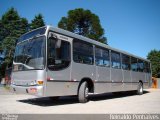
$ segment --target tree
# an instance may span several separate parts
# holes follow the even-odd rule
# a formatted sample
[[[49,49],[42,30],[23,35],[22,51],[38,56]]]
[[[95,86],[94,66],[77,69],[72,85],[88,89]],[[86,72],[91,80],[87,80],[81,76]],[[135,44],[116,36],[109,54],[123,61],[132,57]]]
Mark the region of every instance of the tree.
[[[101,25],[100,22],[99,17],[91,12],[90,10],[85,10],[81,8],[79,8],[77,9],[68,11],[68,16],[66,17],[62,17],[58,24],[58,28],[59,27],[66,30],[73,32],[77,34],[85,36],[100,42],[105,43],[107,44],[107,40],[105,36],[104,38],[104,30]]]
[[[2,29],[4,28],[2,22],[0,18],[0,29],[1,27],[0,32],[0,56],[2,54],[3,50],[2,46],[3,34],[3,30]]]
[[[160,72],[160,49],[159,51],[154,49],[155,50],[152,50],[148,53],[147,58],[147,59],[151,61],[152,71],[152,76],[157,77],[158,77],[158,75]]]
[[[2,14],[2,17],[0,21],[0,28],[1,26],[0,33],[0,48],[1,52],[5,52],[5,61],[4,61],[7,65],[11,63],[12,63],[13,57],[15,46],[15,44],[17,40],[20,36],[26,32],[27,32],[28,24],[28,23],[27,19],[23,18],[20,17],[18,13],[14,8],[10,8],[3,16]]]
[[[42,14],[37,14],[39,15],[36,15],[34,19],[32,21],[30,25],[30,29],[32,30],[37,28],[40,27],[44,26],[45,25]]]
[[[2,20],[0,18],[0,29],[1,27],[0,32],[0,47],[2,43],[2,41],[4,38],[3,32],[4,30],[3,31],[4,27],[2,23]],[[0,48],[0,52],[2,49],[3,48]]]

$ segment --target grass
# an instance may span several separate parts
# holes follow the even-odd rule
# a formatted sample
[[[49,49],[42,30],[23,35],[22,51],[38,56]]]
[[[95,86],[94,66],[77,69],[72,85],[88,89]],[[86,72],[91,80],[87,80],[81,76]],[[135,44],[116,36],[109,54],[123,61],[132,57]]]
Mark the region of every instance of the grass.
[[[4,87],[6,90],[10,90],[10,86],[8,85],[4,85]]]

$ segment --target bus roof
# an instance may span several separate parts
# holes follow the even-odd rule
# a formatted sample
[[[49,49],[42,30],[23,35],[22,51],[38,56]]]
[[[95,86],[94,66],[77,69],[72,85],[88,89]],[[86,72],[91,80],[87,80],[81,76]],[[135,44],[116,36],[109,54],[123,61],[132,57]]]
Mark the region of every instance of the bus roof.
[[[149,60],[143,58],[132,54],[124,51],[122,50],[117,49],[109,46],[109,45],[104,44],[94,40],[83,36],[81,35],[76,34],[66,30],[55,27],[49,26],[47,26],[49,30],[52,30],[63,35],[64,35],[75,38],[85,41],[86,41],[95,45],[103,47],[108,49],[122,53],[127,55],[141,59],[145,61],[150,62]]]

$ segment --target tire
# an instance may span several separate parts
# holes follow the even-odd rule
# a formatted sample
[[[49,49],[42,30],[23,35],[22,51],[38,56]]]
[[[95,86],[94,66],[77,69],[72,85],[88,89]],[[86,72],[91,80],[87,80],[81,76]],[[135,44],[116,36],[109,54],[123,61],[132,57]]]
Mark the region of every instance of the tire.
[[[78,93],[78,99],[80,103],[84,103],[88,102],[88,95],[89,89],[87,83],[88,82],[83,82],[80,86]]]
[[[59,96],[55,96],[53,97],[49,97],[49,99],[54,101],[59,100]]]
[[[143,93],[143,86],[142,82],[139,82],[137,92],[138,95],[142,95]]]
[[[119,96],[123,95],[123,92],[113,92],[114,95]]]

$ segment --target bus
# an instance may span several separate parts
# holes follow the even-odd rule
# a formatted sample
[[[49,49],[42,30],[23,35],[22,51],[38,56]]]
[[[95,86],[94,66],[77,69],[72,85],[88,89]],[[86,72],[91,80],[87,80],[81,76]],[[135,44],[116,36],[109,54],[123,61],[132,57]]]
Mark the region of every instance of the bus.
[[[80,103],[86,103],[89,99],[89,95],[94,94],[100,94],[109,92],[136,91],[138,95],[143,95],[143,89],[149,88],[151,85],[151,68],[150,61],[123,51],[110,47],[110,46],[68,31],[50,26],[45,26],[29,32],[23,35],[18,39],[15,51],[13,63],[11,79],[11,87],[13,91],[17,93],[30,94],[41,97],[49,97],[56,96],[54,97],[76,95]]]

